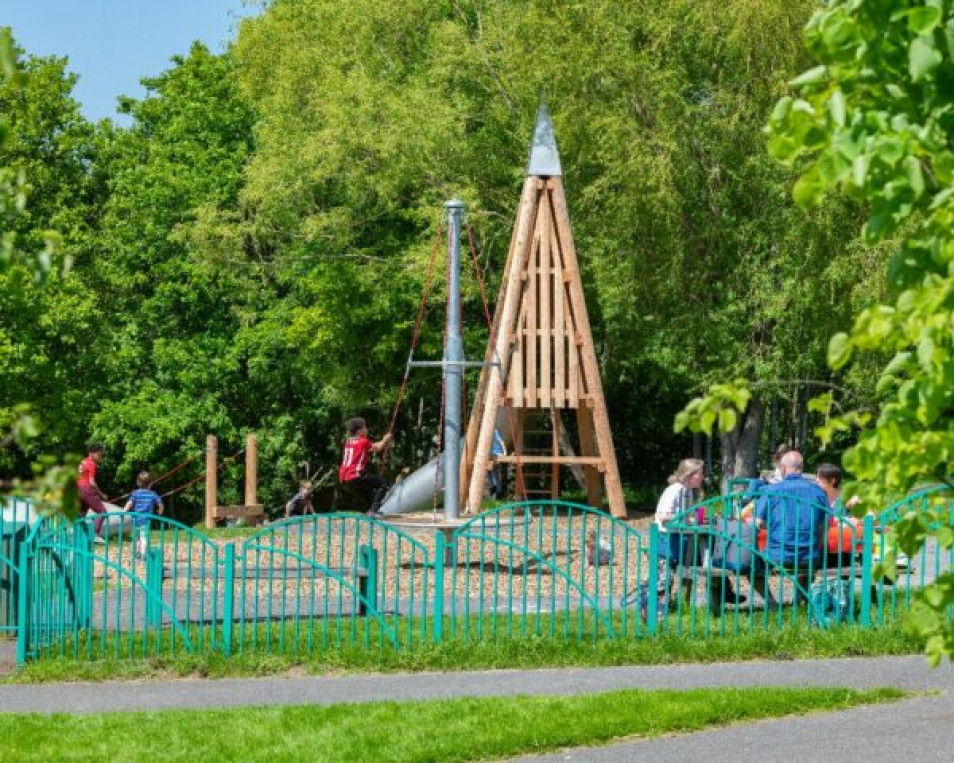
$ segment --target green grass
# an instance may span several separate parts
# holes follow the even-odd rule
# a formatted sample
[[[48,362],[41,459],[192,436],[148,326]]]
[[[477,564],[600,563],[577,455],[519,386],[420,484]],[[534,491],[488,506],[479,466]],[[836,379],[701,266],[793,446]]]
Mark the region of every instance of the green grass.
[[[601,745],[615,740],[694,731],[716,725],[813,712],[839,710],[863,704],[893,701],[909,695],[896,689],[877,690],[762,688],[677,691],[623,691],[568,697],[471,698],[423,702],[381,702],[351,705],[251,708],[72,715],[0,714],[0,759],[22,761],[103,760],[146,761],[191,760],[216,761],[248,760],[373,761],[469,761],[503,758],[570,747]]]
[[[215,677],[276,675],[293,670],[313,674],[521,669],[739,661],[758,659],[796,659],[915,654],[923,650],[922,642],[907,634],[898,620],[879,628],[838,627],[822,630],[800,622],[779,628],[775,623],[754,626],[752,631],[735,636],[665,634],[653,637],[610,639],[585,637],[578,641],[545,635],[505,636],[483,640],[448,638],[443,644],[419,643],[411,649],[396,650],[373,639],[369,648],[363,640],[293,651],[294,640],[286,628],[285,651],[280,653],[275,630],[269,647],[264,641],[264,630],[259,630],[259,644],[227,657],[211,649],[193,655],[181,652],[129,659],[129,653],[144,655],[141,637],[121,642],[119,655],[104,654],[98,649],[80,649],[78,658],[50,656],[29,663],[3,679],[10,684],[77,680],[92,681],[194,676]]]

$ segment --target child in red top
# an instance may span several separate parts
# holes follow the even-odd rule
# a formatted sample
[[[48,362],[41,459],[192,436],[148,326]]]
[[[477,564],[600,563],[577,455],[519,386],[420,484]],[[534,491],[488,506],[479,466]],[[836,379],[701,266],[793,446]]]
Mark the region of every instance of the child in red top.
[[[99,488],[96,479],[97,466],[102,462],[103,454],[103,444],[95,443],[89,446],[87,450],[87,457],[80,463],[77,482],[81,507],[98,514],[105,514],[107,510],[103,502],[106,498],[106,494]],[[104,519],[100,517],[94,521],[94,530],[97,537],[99,537]]]
[[[377,517],[382,516],[379,510],[384,497],[386,484],[382,478],[369,470],[372,453],[381,453],[390,445],[392,438],[391,434],[386,434],[379,442],[373,442],[368,435],[366,423],[363,418],[357,417],[349,420],[346,425],[348,436],[344,446],[342,463],[339,468],[339,481],[357,489],[368,501],[370,505],[369,516]]]

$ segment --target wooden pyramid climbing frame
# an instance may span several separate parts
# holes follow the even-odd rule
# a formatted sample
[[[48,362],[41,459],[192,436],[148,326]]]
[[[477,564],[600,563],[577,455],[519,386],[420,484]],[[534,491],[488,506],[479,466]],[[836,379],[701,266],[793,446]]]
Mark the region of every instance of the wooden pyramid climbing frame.
[[[561,178],[561,168],[550,116],[544,103],[540,105],[527,172],[499,295],[493,329],[468,426],[461,468],[461,498],[468,511],[480,511],[488,472],[496,463],[515,464],[522,475],[517,484],[525,496],[559,497],[561,467],[583,468],[589,505],[601,508],[604,485],[613,516],[626,517],[626,511]],[[564,409],[576,410],[578,446],[574,448],[560,416]],[[506,456],[490,455],[495,427],[513,446]]]

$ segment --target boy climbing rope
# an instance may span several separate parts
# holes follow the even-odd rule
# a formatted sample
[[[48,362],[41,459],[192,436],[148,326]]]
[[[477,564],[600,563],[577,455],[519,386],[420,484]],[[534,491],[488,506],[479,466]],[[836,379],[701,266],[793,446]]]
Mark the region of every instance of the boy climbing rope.
[[[382,516],[379,510],[385,494],[386,483],[381,477],[371,472],[369,468],[372,453],[379,454],[389,448],[393,436],[388,432],[379,442],[374,442],[369,438],[365,420],[359,416],[349,420],[346,425],[348,436],[344,446],[342,463],[339,468],[339,482],[354,488],[365,497],[370,505],[367,516],[378,517]]]

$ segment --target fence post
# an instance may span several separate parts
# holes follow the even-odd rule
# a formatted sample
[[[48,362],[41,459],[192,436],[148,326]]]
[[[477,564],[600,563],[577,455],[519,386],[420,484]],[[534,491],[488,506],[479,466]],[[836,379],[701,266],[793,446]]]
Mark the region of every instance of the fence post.
[[[433,639],[435,643],[442,643],[443,637],[444,602],[444,564],[446,540],[443,532],[436,532],[435,537],[436,543],[433,560],[434,564],[434,585],[435,589],[434,608]]]
[[[31,572],[32,550],[29,545],[25,543],[20,556],[18,573],[19,577],[16,662],[21,666],[25,664],[31,649],[30,638],[30,617],[32,590]]]
[[[378,553],[376,549],[366,545],[361,545],[358,550],[358,584],[359,598],[357,604],[357,611],[359,616],[367,616],[368,604],[377,611],[377,577]]]
[[[234,542],[226,545],[224,549],[224,565],[225,569],[223,599],[222,624],[222,652],[228,657],[232,651],[234,615],[234,588],[235,566],[235,546]]]
[[[73,555],[72,564],[74,573],[73,577],[75,617],[79,629],[88,628],[91,622],[93,595],[93,566],[92,547],[93,541],[91,524],[75,522],[72,526],[73,534]]]
[[[151,549],[147,551],[146,560],[146,627],[160,628],[162,623],[162,605],[163,555],[159,549]]]
[[[647,632],[651,635],[656,633],[657,626],[658,586],[658,558],[659,529],[655,521],[650,525],[647,582]]]
[[[866,627],[871,625],[871,598],[873,551],[874,517],[869,514],[864,518],[863,533],[862,568],[861,593],[861,624]]]

